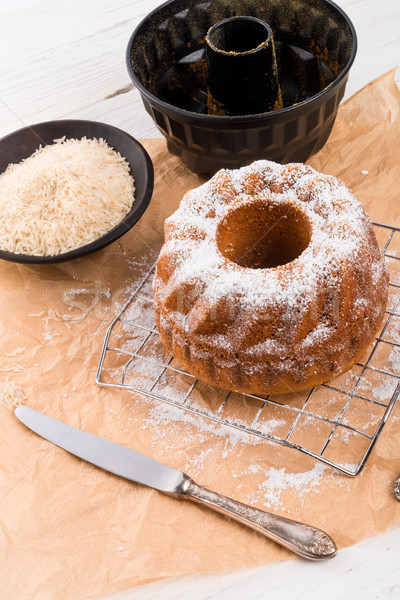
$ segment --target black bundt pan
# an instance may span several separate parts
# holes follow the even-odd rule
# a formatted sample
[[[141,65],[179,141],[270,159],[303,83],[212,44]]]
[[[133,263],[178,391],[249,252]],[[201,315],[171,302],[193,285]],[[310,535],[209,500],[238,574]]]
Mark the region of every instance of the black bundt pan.
[[[170,0],[149,14],[139,25],[131,36],[127,50],[127,66],[131,79],[140,92],[144,106],[167,141],[169,151],[181,157],[190,169],[197,173],[211,174],[222,168],[237,168],[262,157],[282,163],[305,161],[322,147],[330,134],[355,56],[357,44],[355,29],[346,14],[330,0],[211,0],[207,2],[199,0]],[[267,113],[239,116],[207,115],[207,69],[205,57],[205,37],[210,27],[220,20],[239,15],[246,15],[260,18],[269,24],[274,35],[279,77],[284,108]]]

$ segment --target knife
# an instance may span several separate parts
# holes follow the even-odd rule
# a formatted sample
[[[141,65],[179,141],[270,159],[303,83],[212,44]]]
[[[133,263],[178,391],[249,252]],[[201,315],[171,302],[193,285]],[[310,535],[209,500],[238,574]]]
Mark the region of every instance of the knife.
[[[334,557],[338,551],[332,538],[320,529],[280,516],[260,510],[222,495],[196,484],[187,474],[163,464],[131,449],[66,424],[21,404],[15,410],[15,414],[22,423],[39,435],[70,453],[111,473],[150,487],[178,498],[185,498],[212,509],[244,524],[303,557],[312,560],[320,560]]]
[[[396,479],[394,489],[396,498],[400,501],[400,476]]]

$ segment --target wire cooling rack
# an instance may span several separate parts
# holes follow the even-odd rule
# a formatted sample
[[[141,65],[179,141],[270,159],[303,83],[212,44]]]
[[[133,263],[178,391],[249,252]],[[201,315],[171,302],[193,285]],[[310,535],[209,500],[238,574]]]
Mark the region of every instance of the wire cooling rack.
[[[378,240],[383,248],[390,274],[389,299],[383,327],[366,356],[349,371],[331,382],[314,388],[306,393],[262,397],[223,390],[207,385],[183,370],[163,346],[155,325],[151,290],[154,266],[142,280],[129,300],[115,318],[107,330],[96,377],[97,383],[104,386],[126,388],[231,428],[298,450],[350,476],[355,476],[361,472],[392,410],[400,391],[400,228],[374,222]]]

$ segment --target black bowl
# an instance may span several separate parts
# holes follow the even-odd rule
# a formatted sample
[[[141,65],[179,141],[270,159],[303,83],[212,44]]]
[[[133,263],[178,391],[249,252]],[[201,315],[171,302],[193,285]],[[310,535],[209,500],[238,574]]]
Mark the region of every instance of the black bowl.
[[[40,123],[20,129],[0,139],[0,173],[4,172],[10,163],[18,163],[29,156],[41,146],[52,144],[54,140],[63,137],[80,139],[84,137],[91,138],[102,138],[125,158],[129,164],[131,173],[135,181],[135,200],[131,210],[118,225],[98,239],[90,243],[65,253],[54,256],[37,256],[18,254],[0,250],[0,258],[14,262],[34,264],[45,263],[56,263],[78,258],[101,249],[113,242],[130,230],[140,218],[148,207],[152,196],[154,180],[153,167],[150,157],[142,145],[134,138],[125,132],[115,127],[100,122],[81,120],[59,120]]]
[[[193,172],[210,174],[221,168],[236,168],[260,158],[270,159],[280,163],[303,162],[322,147],[330,134],[356,52],[357,42],[354,27],[344,11],[329,0],[199,0],[169,0],[148,15],[138,26],[129,40],[126,57],[129,75],[140,92],[144,106],[167,141],[169,151],[181,157]],[[273,32],[284,108],[269,112],[240,116],[213,115],[208,113],[207,67],[204,48],[207,31],[216,23],[233,16],[252,16],[267,22]]]

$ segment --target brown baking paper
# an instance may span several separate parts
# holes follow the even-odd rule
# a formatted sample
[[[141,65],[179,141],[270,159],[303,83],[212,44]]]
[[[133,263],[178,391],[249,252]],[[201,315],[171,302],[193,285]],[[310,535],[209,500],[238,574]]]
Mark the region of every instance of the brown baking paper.
[[[393,496],[393,483],[400,471],[399,410],[395,408],[362,474],[353,480],[319,464],[315,460],[290,449],[226,429],[124,390],[100,388],[95,384],[95,374],[107,326],[156,257],[162,243],[164,219],[176,209],[184,192],[203,181],[188,171],[179,159],[168,154],[164,140],[143,140],[156,166],[155,192],[150,207],[135,228],[110,247],[84,259],[50,267],[21,265],[5,262],[0,263],[1,356],[0,365],[2,397],[0,439],[0,598],[80,599],[97,598],[120,589],[179,574],[235,570],[293,556],[264,537],[213,512],[118,478],[75,458],[27,430],[13,415],[10,391],[16,387],[27,405],[61,420],[140,451],[188,473],[200,483],[244,502],[319,526],[331,534],[341,549],[400,521],[400,505]],[[375,220],[400,225],[398,142],[400,138],[400,96],[391,71],[365,87],[341,107],[329,142],[309,164],[322,171],[339,177],[347,183]],[[253,417],[254,405],[239,399],[229,409],[244,423]],[[198,403],[217,402],[219,391],[210,397],[197,396]],[[278,418],[271,425],[280,426]]]

